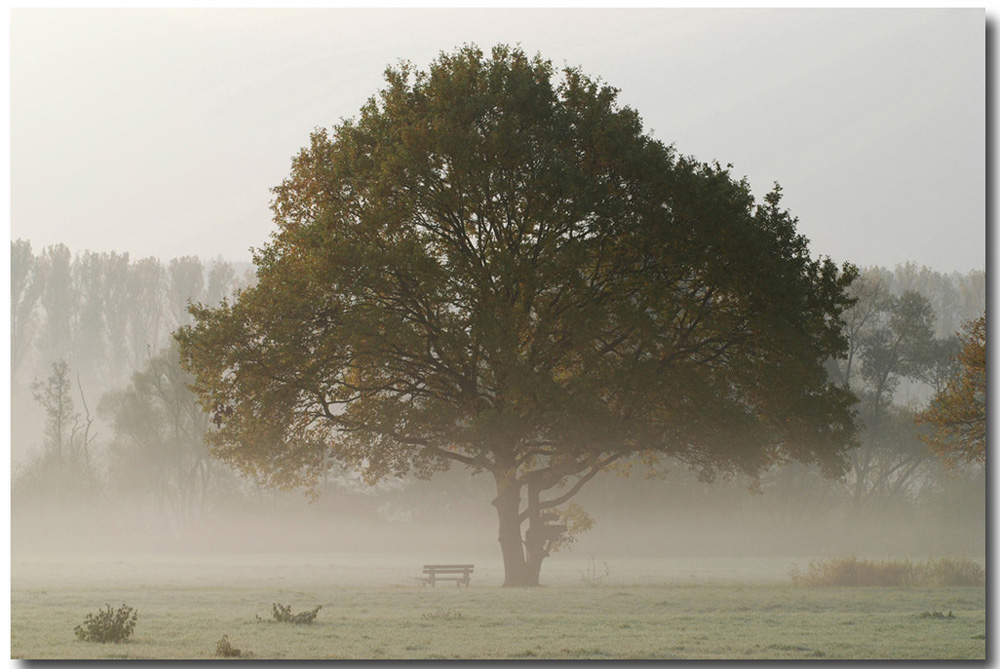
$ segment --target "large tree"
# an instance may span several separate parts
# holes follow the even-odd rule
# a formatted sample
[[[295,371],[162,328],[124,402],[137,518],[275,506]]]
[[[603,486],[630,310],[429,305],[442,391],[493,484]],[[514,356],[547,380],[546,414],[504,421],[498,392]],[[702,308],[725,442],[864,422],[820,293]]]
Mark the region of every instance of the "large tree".
[[[841,319],[854,269],[811,258],[794,219],[781,207],[778,187],[760,202],[720,164],[701,164],[644,134],[638,113],[617,103],[617,91],[571,68],[557,74],[550,62],[501,46],[488,56],[469,46],[441,56],[424,72],[405,62],[385,72],[387,84],[353,119],[314,133],[272,202],[278,228],[269,244],[255,252],[259,283],[218,308],[193,307],[194,323],[178,332],[184,366],[198,378],[194,387],[216,424],[208,439],[215,454],[264,481],[280,486],[309,485],[333,462],[356,467],[371,482],[412,472],[425,477],[456,464],[493,475],[506,585],[536,585],[542,560],[560,540],[577,509],[563,507],[594,475],[628,459],[672,455],[710,479],[718,474],[755,473],[784,458],[817,463],[830,475],[842,474],[854,433],[849,392],[828,382],[823,362],[845,351]]]

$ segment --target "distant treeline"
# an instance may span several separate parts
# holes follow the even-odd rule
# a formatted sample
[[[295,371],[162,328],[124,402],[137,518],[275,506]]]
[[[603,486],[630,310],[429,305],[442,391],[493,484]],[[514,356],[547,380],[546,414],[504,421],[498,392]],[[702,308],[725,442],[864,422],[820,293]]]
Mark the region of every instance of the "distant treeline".
[[[965,322],[979,317],[984,313],[986,305],[986,273],[982,270],[972,270],[964,274],[957,272],[947,274],[907,261],[891,270],[883,267],[870,267],[862,270],[862,276],[877,276],[884,282],[890,293],[898,297],[908,291],[915,291],[927,299],[932,307],[935,319],[935,336],[946,337],[955,334]]]
[[[168,342],[171,332],[190,321],[186,306],[192,301],[215,305],[225,297],[254,280],[252,265],[217,259],[205,262],[193,255],[164,261],[154,257],[134,258],[127,253],[86,251],[74,253],[62,243],[34,251],[27,239],[11,241],[11,372],[14,384],[26,384],[47,375],[52,364],[63,360],[98,392],[122,385]]]
[[[128,252],[73,252],[62,243],[34,251],[27,239],[11,241],[11,371],[13,384],[27,384],[47,375],[51,364],[62,360],[102,392],[122,385],[169,342],[170,333],[191,320],[186,308],[191,301],[214,305],[255,280],[251,263],[232,263],[219,258],[207,262],[193,255],[163,261],[155,257],[132,258]],[[909,262],[891,270],[879,267],[864,269],[863,275],[877,275],[894,296],[914,290],[928,299],[935,316],[935,335],[943,338],[955,333],[964,321],[978,317],[985,308],[985,271],[945,274]]]

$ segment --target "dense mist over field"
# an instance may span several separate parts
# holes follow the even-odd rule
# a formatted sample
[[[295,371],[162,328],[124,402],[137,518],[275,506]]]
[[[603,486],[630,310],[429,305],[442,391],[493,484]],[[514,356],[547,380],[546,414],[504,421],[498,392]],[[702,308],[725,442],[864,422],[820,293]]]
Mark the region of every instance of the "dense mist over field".
[[[215,303],[253,280],[250,268],[221,261],[136,259],[117,253],[72,252],[64,246],[35,249],[17,240],[12,245],[15,298],[12,304],[12,487],[12,549],[14,553],[201,552],[437,552],[449,558],[497,553],[493,481],[459,466],[425,481],[410,476],[369,486],[351,471],[332,468],[312,499],[302,490],[282,491],[262,486],[209,455],[202,437],[210,422],[191,396],[171,346],[171,330],[188,322],[187,302]],[[932,395],[934,378],[896,374],[891,435],[863,442],[843,480],[827,480],[814,468],[795,463],[775,468],[755,483],[743,477],[702,482],[682,463],[663,460],[654,468],[633,462],[630,476],[608,472],[591,481],[574,500],[595,523],[553,556],[640,557],[811,555],[982,555],[985,550],[985,485],[980,467],[947,469],[915,439],[906,417]],[[897,296],[915,290],[934,311],[933,336],[942,342],[984,308],[985,285],[983,272],[947,276],[908,264],[891,271],[872,267],[862,275]],[[71,405],[55,408],[52,397],[68,399]],[[857,376],[854,388],[865,393],[864,378]],[[831,363],[833,378],[844,369]]]
[[[143,497],[121,495],[83,503],[28,505],[15,500],[12,524],[13,554],[216,553],[404,553],[436,554],[446,561],[471,556],[498,557],[490,481],[482,476],[469,478],[458,470],[431,483],[413,480],[396,491],[350,491],[336,486],[324,491],[321,499],[311,505],[302,493],[254,492],[243,498],[215,503],[181,524]],[[770,488],[759,494],[748,492],[742,482],[699,483],[680,471],[660,480],[604,478],[577,499],[597,523],[573,545],[550,557],[596,558],[757,557],[856,555],[881,556],[980,556],[985,554],[985,487],[982,475],[968,474],[944,479],[915,502],[886,505],[856,512],[841,504],[826,505],[833,486],[821,483],[798,492]]]

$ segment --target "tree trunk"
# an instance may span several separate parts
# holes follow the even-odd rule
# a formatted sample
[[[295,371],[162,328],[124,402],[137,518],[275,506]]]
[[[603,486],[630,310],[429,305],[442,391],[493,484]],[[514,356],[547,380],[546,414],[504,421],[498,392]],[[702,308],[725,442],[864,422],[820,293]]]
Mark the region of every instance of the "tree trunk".
[[[537,586],[540,584],[540,573],[542,562],[548,553],[545,549],[545,539],[540,539],[535,537],[531,527],[529,526],[525,542],[526,552],[526,585]]]
[[[549,554],[545,549],[546,539],[540,511],[540,486],[537,479],[531,478],[528,482],[527,489],[528,517],[529,525],[525,535],[524,546],[525,544],[527,579],[529,585],[538,586],[542,561]]]
[[[533,584],[529,576],[521,535],[520,506],[520,483],[516,482],[513,473],[495,473],[497,488],[497,496],[492,503],[497,509],[499,525],[499,540],[503,557],[505,573],[504,587],[537,585],[537,575]]]

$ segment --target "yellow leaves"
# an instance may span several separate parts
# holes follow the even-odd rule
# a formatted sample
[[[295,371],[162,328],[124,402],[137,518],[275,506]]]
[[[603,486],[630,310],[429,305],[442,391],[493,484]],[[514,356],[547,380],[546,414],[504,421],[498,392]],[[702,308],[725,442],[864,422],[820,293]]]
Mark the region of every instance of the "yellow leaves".
[[[986,324],[985,315],[965,324],[965,334],[958,334],[963,347],[958,355],[959,371],[943,391],[933,398],[929,407],[917,416],[918,423],[929,424],[933,429],[933,433],[919,436],[951,467],[961,462],[984,465],[986,458]]]
[[[562,548],[570,545],[576,541],[579,535],[593,528],[596,522],[584,509],[575,503],[570,503],[567,507],[559,512],[559,523],[566,526],[566,531],[560,535],[557,540],[549,543],[548,548],[549,552],[556,552]]]

